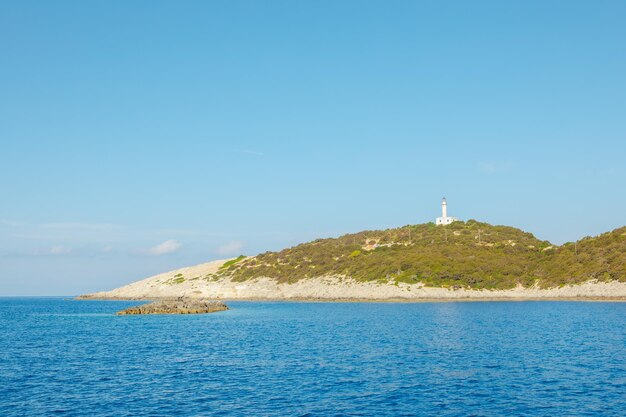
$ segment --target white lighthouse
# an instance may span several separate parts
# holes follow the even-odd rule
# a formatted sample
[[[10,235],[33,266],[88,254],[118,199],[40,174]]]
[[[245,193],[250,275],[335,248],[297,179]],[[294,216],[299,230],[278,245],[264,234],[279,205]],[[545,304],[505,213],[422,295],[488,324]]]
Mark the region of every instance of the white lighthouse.
[[[447,214],[447,205],[446,198],[444,197],[441,204],[442,208],[442,216],[436,218],[436,225],[447,225],[453,222],[458,220],[458,218],[452,217],[448,217]]]

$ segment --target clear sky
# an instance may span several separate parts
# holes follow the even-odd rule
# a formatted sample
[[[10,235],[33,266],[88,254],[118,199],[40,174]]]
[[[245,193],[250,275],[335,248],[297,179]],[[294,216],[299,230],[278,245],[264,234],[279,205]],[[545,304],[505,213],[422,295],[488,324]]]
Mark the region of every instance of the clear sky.
[[[451,216],[517,226],[558,244],[626,225],[626,2],[622,1],[234,1],[16,1],[0,3],[0,295],[67,295],[107,289],[169,269],[231,256],[274,250],[319,237],[433,221],[445,194]]]

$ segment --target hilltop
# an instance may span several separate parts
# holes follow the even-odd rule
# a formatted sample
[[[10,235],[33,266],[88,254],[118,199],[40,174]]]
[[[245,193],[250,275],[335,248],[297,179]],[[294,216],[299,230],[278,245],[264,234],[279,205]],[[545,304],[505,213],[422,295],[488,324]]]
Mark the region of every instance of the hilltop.
[[[376,299],[399,298],[460,298],[484,295],[491,297],[501,294],[530,297],[552,296],[559,297],[600,296],[626,296],[626,226],[596,237],[587,237],[575,242],[557,246],[519,229],[470,220],[455,222],[446,226],[436,226],[430,223],[348,234],[335,238],[320,239],[275,252],[268,252],[248,257],[244,256],[164,273],[107,293],[98,293],[91,296],[97,298],[145,298],[167,296],[185,296],[231,298],[367,298]]]
[[[232,276],[233,280],[242,281],[259,276],[267,276],[282,282],[292,282],[317,276],[334,275],[348,276],[358,281],[383,281],[403,282],[411,284],[420,282],[433,287],[450,286],[477,288],[511,288],[518,284],[532,285],[535,276],[532,265],[554,247],[549,242],[536,239],[533,235],[511,227],[495,226],[474,221],[452,223],[447,226],[436,226],[432,223],[375,231],[365,231],[336,238],[321,239],[276,252],[268,252],[236,262],[219,272],[220,276]]]
[[[471,220],[466,222],[457,221],[447,226],[438,227],[431,223],[378,231],[365,231],[336,238],[321,239],[276,252],[268,252],[249,258],[241,257],[222,268],[214,276],[231,277],[238,282],[261,276],[291,283],[316,276],[341,275],[360,281],[389,281],[413,284],[420,282],[432,287],[451,287],[481,289],[509,289],[517,286],[530,287],[536,284],[544,288],[587,281],[591,279],[626,281],[626,227],[600,236],[558,246],[538,239],[530,233],[509,226],[496,226]]]

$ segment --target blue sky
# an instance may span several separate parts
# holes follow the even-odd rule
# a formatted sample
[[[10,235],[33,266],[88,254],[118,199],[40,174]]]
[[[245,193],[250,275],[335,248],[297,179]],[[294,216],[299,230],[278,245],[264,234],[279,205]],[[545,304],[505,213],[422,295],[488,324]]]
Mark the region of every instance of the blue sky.
[[[165,270],[235,255],[278,249],[315,238],[430,221],[438,215],[441,196],[448,197],[450,215],[519,227],[558,244],[626,225],[626,123],[626,3],[622,1],[421,2],[417,1],[227,1],[106,1],[4,1],[0,7],[0,295],[73,294],[111,288]]]

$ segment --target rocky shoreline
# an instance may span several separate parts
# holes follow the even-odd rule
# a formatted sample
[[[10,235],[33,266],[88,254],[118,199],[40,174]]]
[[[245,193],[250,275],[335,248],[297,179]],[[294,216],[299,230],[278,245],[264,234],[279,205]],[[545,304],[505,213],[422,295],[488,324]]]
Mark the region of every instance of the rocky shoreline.
[[[117,315],[134,315],[157,314],[203,314],[224,311],[229,309],[227,305],[220,301],[193,299],[177,298],[179,299],[159,300],[146,304],[128,308],[124,310],[117,312]]]
[[[235,281],[229,278],[208,279],[204,278],[216,273],[226,260],[222,260],[179,269],[156,275],[112,290],[83,295],[79,299],[110,300],[162,300],[183,298],[198,300],[274,300],[297,301],[372,301],[385,302],[458,301],[529,300],[565,300],[622,301],[626,300],[626,282],[611,281],[607,282],[592,280],[583,283],[547,288],[518,286],[510,289],[498,290],[429,287],[421,283],[410,284],[390,281],[360,282],[348,277],[336,276],[328,276],[312,278],[291,283],[280,283],[273,279],[264,277],[241,281]]]

